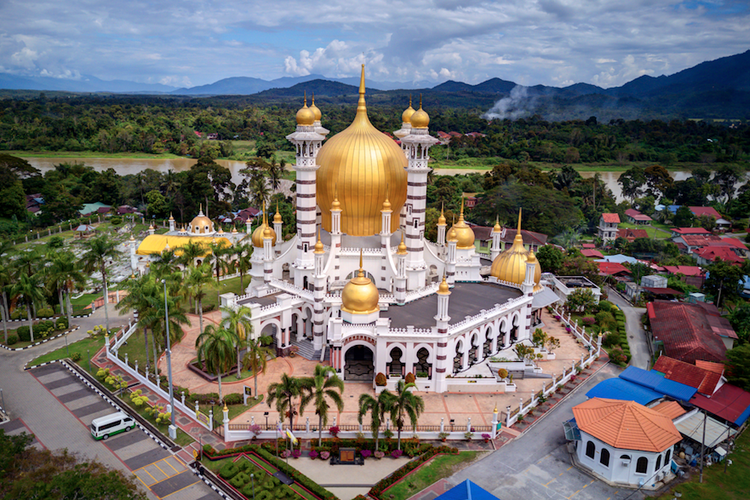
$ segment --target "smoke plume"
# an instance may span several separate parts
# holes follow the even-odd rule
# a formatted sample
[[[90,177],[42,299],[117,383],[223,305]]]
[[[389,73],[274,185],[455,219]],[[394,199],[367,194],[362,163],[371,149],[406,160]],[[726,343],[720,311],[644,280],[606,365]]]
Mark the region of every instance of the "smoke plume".
[[[487,120],[498,119],[508,119],[513,120],[527,116],[532,114],[535,107],[535,98],[529,98],[526,87],[517,84],[511,91],[508,97],[505,97],[497,101],[491,109],[481,116]]]

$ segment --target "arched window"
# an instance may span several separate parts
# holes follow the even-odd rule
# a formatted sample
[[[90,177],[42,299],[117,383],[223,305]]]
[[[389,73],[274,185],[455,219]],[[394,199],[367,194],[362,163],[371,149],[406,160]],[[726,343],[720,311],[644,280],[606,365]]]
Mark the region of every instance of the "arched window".
[[[639,457],[637,461],[636,468],[636,473],[641,474],[646,474],[648,469],[648,459],[645,457]]]
[[[606,467],[609,467],[610,457],[610,453],[608,449],[604,448],[601,450],[600,463]]]
[[[590,458],[595,458],[595,453],[596,449],[595,445],[592,441],[588,441],[587,443],[586,450],[586,456]]]
[[[658,455],[656,462],[655,468],[655,472],[659,470],[661,468],[661,464],[662,456],[660,455]]]
[[[621,455],[620,460],[626,461],[630,461],[631,457],[628,455]]]
[[[665,456],[665,465],[666,465],[670,464],[671,454],[671,449],[668,449]]]

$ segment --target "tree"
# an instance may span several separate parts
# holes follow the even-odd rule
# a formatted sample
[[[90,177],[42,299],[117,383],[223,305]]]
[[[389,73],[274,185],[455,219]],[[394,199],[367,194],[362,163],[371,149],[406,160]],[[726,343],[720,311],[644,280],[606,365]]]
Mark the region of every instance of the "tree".
[[[725,363],[727,370],[727,380],[731,383],[736,385],[747,391],[750,391],[750,344],[743,344],[726,351],[727,362]]]
[[[12,282],[12,274],[10,268],[0,263],[0,290],[2,297],[2,301],[0,304],[2,315],[4,334],[5,344],[7,345],[8,336],[7,321],[10,316],[10,311],[8,306],[7,293]]]
[[[654,166],[647,167],[644,172],[649,195],[658,200],[672,186],[674,182],[667,169],[659,165],[652,165]]]
[[[248,341],[252,332],[252,324],[250,319],[252,312],[250,308],[246,306],[241,306],[236,309],[229,307],[222,307],[221,309],[223,318],[221,324],[225,328],[233,332],[237,338],[236,350],[237,356],[237,379],[241,378],[241,363],[240,352],[242,348]],[[256,388],[256,396],[257,394],[257,386]]]
[[[64,450],[60,451],[40,450],[31,446],[33,436],[24,433],[10,437],[0,428],[0,498],[63,500],[69,499],[86,500],[144,500],[148,497],[140,491],[134,478],[126,477],[121,471],[110,468],[96,461],[86,461]]]
[[[585,311],[595,305],[595,298],[590,288],[578,288],[568,295],[565,305],[568,310],[574,312],[580,312]]]
[[[108,301],[107,266],[110,261],[121,255],[122,252],[117,249],[117,242],[104,235],[89,240],[84,243],[86,251],[81,260],[85,272],[90,273],[95,271],[99,271],[102,277],[103,288],[104,292],[104,301],[105,317],[107,332],[109,332]]]
[[[735,191],[735,185],[740,181],[742,173],[739,167],[734,165],[722,165],[715,173],[713,177],[713,183],[719,186],[720,194],[729,202],[733,199]]]
[[[397,449],[400,450],[401,438],[401,433],[407,417],[412,425],[416,427],[419,416],[424,410],[424,399],[408,390],[417,386],[413,383],[407,384],[402,380],[399,380],[395,392],[389,404],[389,411],[392,423],[397,427],[398,440]]]
[[[339,412],[343,412],[344,404],[341,396],[344,391],[344,382],[337,375],[333,367],[316,364],[313,376],[309,379],[310,387],[310,392],[305,394],[301,400],[300,406],[302,410],[312,401],[315,409],[315,413],[319,418],[319,446],[322,446],[322,429],[328,422],[328,417],[329,405],[327,399],[331,400],[337,408]]]
[[[532,343],[537,347],[544,347],[550,337],[544,330],[540,328],[536,328],[532,335]]]
[[[149,373],[150,365],[148,333],[151,326],[148,322],[154,317],[147,313],[153,303],[148,298],[156,293],[156,289],[157,283],[154,275],[149,273],[138,278],[129,280],[125,284],[125,289],[129,292],[116,304],[116,309],[120,311],[132,310],[138,313],[137,325],[143,330],[145,347],[145,374]],[[154,354],[154,365],[156,369],[156,357]],[[156,341],[154,336],[154,352]]]
[[[182,326],[190,323],[182,310],[180,302],[181,297],[180,293],[181,277],[180,273],[175,273],[160,279],[153,277],[155,286],[151,288],[151,293],[145,296],[148,307],[141,314],[145,316],[144,321],[151,328],[155,339],[160,339],[162,348],[166,348],[167,321],[169,322],[169,329],[170,343],[178,342],[185,334]],[[166,300],[164,287],[165,283],[160,282],[166,280]]]
[[[635,283],[640,285],[642,277],[649,275],[652,271],[648,265],[638,262],[635,263],[626,263],[625,266],[629,268],[632,274]]]
[[[160,253],[156,252],[151,254],[154,259],[151,264],[150,268],[150,272],[155,274],[159,278],[173,273],[178,270],[179,259],[175,252],[175,250],[170,248],[164,248]]]
[[[234,250],[236,268],[240,275],[240,289],[244,292],[245,290],[243,277],[248,271],[252,269],[251,258],[253,250],[252,245],[246,244],[238,244]],[[280,235],[276,236],[280,238]]]
[[[186,269],[186,275],[184,281],[185,286],[183,290],[191,296],[195,300],[196,304],[197,312],[199,316],[199,333],[203,331],[203,315],[202,300],[206,295],[205,288],[214,282],[211,273],[211,268],[209,264],[205,262],[199,266]]]
[[[169,212],[169,203],[165,197],[157,190],[153,190],[146,193],[147,209],[147,214],[151,217],[155,216],[158,218],[166,217]]]
[[[571,249],[577,245],[580,239],[580,234],[574,229],[569,228],[556,235],[553,239],[556,242],[567,250]]]
[[[202,243],[195,241],[190,241],[180,248],[181,253],[177,261],[188,269],[196,266],[196,260],[206,255],[208,251],[206,247]]]
[[[221,272],[225,271],[227,267],[227,262],[224,258],[231,253],[232,249],[227,241],[222,239],[208,244],[211,252],[211,259],[215,268],[216,273],[217,291],[217,300],[220,304],[220,293],[221,289],[219,280]]]
[[[750,340],[750,303],[744,301],[737,303],[730,313],[728,318],[738,337],[740,343],[748,343]]]
[[[553,274],[558,274],[565,258],[563,252],[558,248],[553,245],[545,245],[537,250],[536,257],[543,272],[549,272]]]
[[[237,342],[237,339],[234,333],[222,327],[214,325],[208,325],[205,330],[197,337],[195,345],[197,349],[198,358],[198,362],[204,365],[209,373],[213,373],[217,375],[218,379],[218,387],[219,399],[223,401],[222,392],[221,379],[222,375],[228,371],[231,366],[231,362],[234,356],[234,348]]]
[[[388,390],[383,390],[377,398],[365,393],[361,394],[359,400],[359,405],[358,422],[362,425],[363,418],[369,411],[371,415],[371,432],[376,441],[375,446],[375,451],[379,451],[379,429],[385,419],[385,415],[389,410],[389,406],[393,396]]]
[[[28,275],[24,272],[20,272],[15,283],[11,286],[11,295],[17,298],[26,305],[28,324],[30,331],[30,339],[33,344],[34,338],[32,315],[32,311],[34,302],[41,302],[44,298],[41,285],[41,281],[39,275]]]
[[[677,227],[691,227],[693,223],[695,218],[692,212],[688,206],[682,206],[678,208],[671,222]]]
[[[75,287],[83,285],[86,281],[84,275],[80,271],[74,253],[67,251],[53,254],[51,264],[46,268],[47,284],[52,288],[57,288],[59,297],[60,313],[66,314],[69,327],[71,324],[71,319],[72,309],[70,296]],[[67,307],[65,306],[63,298],[63,292],[67,298]]]
[[[647,181],[644,170],[640,167],[632,167],[621,174],[617,181],[620,184],[623,196],[630,199],[632,202],[643,194],[642,190]]]
[[[297,398],[302,398],[312,390],[312,384],[309,378],[301,378],[291,376],[283,372],[280,382],[276,382],[269,385],[267,403],[270,407],[274,402],[276,409],[283,419],[286,415],[289,419],[289,428],[293,430],[293,423],[294,415],[298,414],[297,408],[295,402]]]
[[[249,338],[246,342],[246,352],[243,358],[243,364],[246,368],[250,368],[253,374],[255,390],[254,395],[258,396],[257,379],[258,375],[262,373],[266,370],[267,366],[268,357],[274,355],[273,348],[268,346],[273,340],[271,336],[260,336],[255,339]]]
[[[714,297],[717,307],[721,307],[727,299],[735,299],[738,297],[740,284],[743,277],[742,272],[740,268],[717,257],[715,261],[707,267],[707,277],[703,285],[704,291],[708,292]]]

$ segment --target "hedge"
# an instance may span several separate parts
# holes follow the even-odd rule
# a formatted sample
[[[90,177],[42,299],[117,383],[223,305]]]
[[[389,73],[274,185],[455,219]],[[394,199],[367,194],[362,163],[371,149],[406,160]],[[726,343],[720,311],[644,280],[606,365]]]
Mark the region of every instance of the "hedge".
[[[371,488],[369,495],[377,499],[383,498],[381,496],[387,488],[394,484],[415,469],[433,457],[438,454],[457,454],[459,450],[446,446],[432,447],[418,457],[410,461],[387,477],[382,479]]]
[[[358,454],[363,450],[375,451],[375,440],[362,438],[350,439],[327,438],[322,440],[322,444],[318,446],[316,441],[311,444],[311,449],[318,452],[328,451],[333,454],[338,453],[340,448],[354,448]],[[404,454],[411,458],[424,453],[433,446],[428,443],[420,443],[418,438],[402,438],[402,450]],[[387,454],[392,452],[397,449],[397,439],[380,439],[379,444],[380,450]]]

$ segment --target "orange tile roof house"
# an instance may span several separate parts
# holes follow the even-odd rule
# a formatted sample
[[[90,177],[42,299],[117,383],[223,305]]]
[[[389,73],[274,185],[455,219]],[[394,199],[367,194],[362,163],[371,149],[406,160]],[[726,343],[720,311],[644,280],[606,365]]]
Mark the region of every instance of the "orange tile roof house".
[[[616,213],[603,213],[600,219],[598,229],[598,237],[602,239],[604,242],[611,241],[617,238],[618,225],[620,221],[619,215]]]
[[[576,457],[579,464],[599,476],[609,481],[650,488],[658,481],[665,481],[671,478],[670,467],[673,446],[683,439],[674,424],[670,415],[672,408],[662,408],[668,410],[664,412],[645,407],[637,402],[599,398],[593,398],[572,408],[575,419],[575,424],[580,432],[580,439],[575,441]]]

